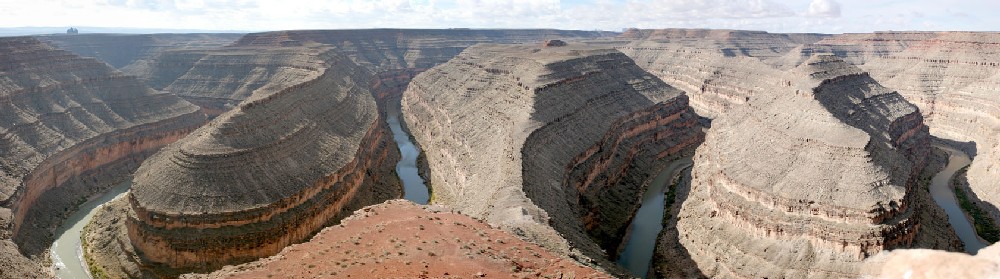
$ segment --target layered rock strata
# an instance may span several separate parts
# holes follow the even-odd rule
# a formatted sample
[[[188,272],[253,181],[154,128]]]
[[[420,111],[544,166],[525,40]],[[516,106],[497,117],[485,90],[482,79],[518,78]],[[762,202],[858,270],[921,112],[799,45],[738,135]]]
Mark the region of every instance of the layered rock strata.
[[[995,50],[995,46],[1000,43],[1000,34],[968,32],[933,33],[934,37],[911,44],[906,50],[871,61],[861,66],[886,85],[893,88],[924,111],[932,134],[942,138],[974,143],[974,150],[966,149],[975,157],[968,171],[969,188],[976,203],[991,215],[993,222],[1000,222],[1000,150],[1000,100],[995,93],[1000,84],[1000,51]]]
[[[606,267],[614,266],[606,259],[616,251],[655,166],[690,151],[702,141],[703,135],[697,117],[688,106],[686,96],[637,67],[629,58],[617,51],[570,44],[563,47],[479,45],[471,47],[452,60],[418,75],[410,84],[403,96],[403,114],[410,129],[424,151],[429,162],[435,203],[449,205],[471,216],[484,219],[564,255],[570,254],[583,262],[594,261]]]
[[[308,30],[280,31],[248,34],[227,47],[208,49],[178,49],[167,51],[143,61],[148,67],[135,73],[155,88],[175,93],[204,108],[211,117],[225,112],[255,91],[286,87],[312,78],[324,68],[314,64],[323,51],[321,46],[335,47],[358,64],[377,74],[377,85],[386,86],[377,90],[379,106],[397,107],[402,90],[397,90],[390,96],[383,90],[392,87],[404,88],[409,81],[398,77],[410,76],[447,61],[471,45],[487,42],[509,43],[535,41],[554,38],[594,38],[611,35],[605,32],[549,30],[469,30],[459,29],[437,30],[403,29],[372,29],[368,30]]]
[[[217,34],[202,33],[198,34],[85,34],[41,36],[37,38],[61,49],[68,50],[81,56],[97,58],[128,74],[137,74],[146,70],[150,59],[165,51],[178,49],[201,48],[214,48],[228,45],[240,38],[243,34],[231,34],[221,33]]]
[[[152,87],[175,93],[185,99],[204,108],[209,115],[213,117],[231,109],[254,94],[266,95],[303,82],[315,79],[329,67],[330,47],[312,44],[308,46],[274,47],[230,47],[202,50],[176,50],[166,51],[150,60],[151,70],[142,76]]]
[[[311,43],[317,43],[336,46],[360,65],[377,72],[393,69],[429,68],[447,61],[460,53],[467,47],[480,43],[517,43],[542,41],[548,39],[570,38],[589,39],[610,36],[615,33],[608,32],[560,30],[546,29],[519,29],[497,30],[473,29],[365,29],[363,30],[301,30],[254,33],[248,34],[233,44],[237,46],[269,46]]]
[[[299,278],[315,276],[341,278],[353,277],[368,278],[471,278],[475,277],[560,278],[613,278],[607,274],[560,257],[535,244],[524,241],[511,234],[442,206],[419,206],[404,200],[393,200],[356,211],[340,225],[326,228],[308,242],[290,246],[277,255],[242,265],[226,267],[210,274],[185,275],[181,278],[262,278],[266,277]]]
[[[741,106],[716,119],[703,147],[696,153],[691,192],[679,213],[677,224],[679,242],[704,275],[712,277],[855,277],[863,260],[884,250],[912,246],[936,245],[954,249],[952,242],[915,243],[922,226],[935,222],[922,218],[928,200],[918,200],[918,182],[929,152],[930,137],[919,110],[896,93],[881,86],[865,72],[829,55],[818,55],[785,74],[786,82],[776,84],[765,94],[757,94]]]
[[[36,39],[27,37],[0,38],[0,208],[0,240],[13,241],[24,256],[39,257],[52,242],[52,231],[66,215],[87,198],[128,177],[141,161],[161,147],[178,139],[205,122],[205,115],[195,106],[173,95],[152,90],[133,77],[129,77],[99,61],[52,48]],[[20,254],[9,255],[5,253],[2,257],[21,257]]]
[[[124,219],[127,238],[117,243],[132,247],[95,249],[128,251],[134,249],[141,264],[163,267],[169,273],[210,270],[227,264],[240,263],[275,254],[288,245],[306,240],[322,228],[335,223],[357,208],[401,196],[402,188],[392,170],[399,157],[384,119],[380,118],[369,90],[371,75],[344,56],[329,51],[322,62],[329,66],[314,79],[268,94],[253,94],[238,106],[147,160],[136,172]],[[124,235],[109,230],[97,233],[107,239]],[[104,253],[96,253],[95,257],[115,257]],[[116,266],[103,266],[114,271]]]

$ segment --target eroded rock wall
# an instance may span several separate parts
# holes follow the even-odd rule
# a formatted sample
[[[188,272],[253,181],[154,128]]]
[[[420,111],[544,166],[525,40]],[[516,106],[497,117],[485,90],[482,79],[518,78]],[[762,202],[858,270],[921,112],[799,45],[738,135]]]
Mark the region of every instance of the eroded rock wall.
[[[0,38],[0,124],[0,207],[2,239],[12,239],[24,255],[39,258],[53,241],[52,231],[66,215],[87,198],[126,178],[142,160],[163,146],[178,139],[205,122],[205,116],[197,107],[171,94],[160,93],[150,89],[133,77],[129,77],[99,61],[52,48],[36,39],[28,37]]]
[[[864,259],[881,251],[900,247],[943,245],[946,250],[951,242],[916,243],[922,225],[941,226],[920,217],[926,206],[927,198],[917,204],[917,183],[929,152],[929,135],[917,107],[905,101],[900,95],[881,86],[863,71],[829,55],[815,56],[790,72],[770,71],[775,75],[784,77],[789,82],[753,97],[744,105],[715,120],[704,145],[697,152],[690,195],[683,204],[677,223],[679,241],[703,274],[712,277],[855,277]]]
[[[563,255],[570,254],[584,262],[593,261],[607,268],[613,268],[602,247],[616,249],[645,186],[641,183],[652,173],[651,167],[701,143],[701,128],[682,93],[643,71],[624,55],[616,51],[571,45],[565,47],[537,48],[530,46],[507,46],[485,45],[474,46],[447,63],[430,69],[416,77],[403,95],[403,112],[409,127],[428,156],[435,202],[452,206],[464,213],[503,227]],[[610,205],[604,199],[620,201]]]
[[[123,234],[109,233],[101,237],[128,237],[118,241],[125,251],[135,250],[139,264],[164,267],[158,277],[188,271],[207,271],[228,264],[240,263],[275,254],[288,245],[304,241],[322,228],[335,223],[355,209],[401,196],[402,188],[393,170],[399,156],[386,123],[379,115],[370,90],[371,73],[334,51],[328,49],[317,63],[327,66],[313,79],[274,92],[259,91],[248,97],[235,109],[224,114],[146,161],[136,173],[128,200]],[[129,276],[140,276],[144,271],[139,270]],[[116,257],[98,253],[95,257]],[[117,266],[102,266],[107,270]]]

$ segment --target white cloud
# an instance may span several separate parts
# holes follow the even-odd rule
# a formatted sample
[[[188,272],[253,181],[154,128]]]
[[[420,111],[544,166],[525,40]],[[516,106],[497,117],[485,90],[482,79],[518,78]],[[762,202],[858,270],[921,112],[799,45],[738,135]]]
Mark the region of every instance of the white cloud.
[[[834,0],[812,0],[809,5],[807,13],[808,16],[821,17],[841,17],[841,11],[840,4]]]
[[[618,30],[629,27],[652,28],[717,28],[763,30],[774,32],[869,32],[875,30],[914,30],[925,29],[954,30],[995,30],[1000,22],[991,12],[1000,9],[1000,1],[972,0],[947,2],[936,0],[884,1],[862,0],[378,0],[338,0],[320,1],[298,0],[0,0],[0,27],[37,26],[67,27],[72,26],[236,30],[337,29],[360,28],[444,28],[459,27],[482,28],[541,28]]]

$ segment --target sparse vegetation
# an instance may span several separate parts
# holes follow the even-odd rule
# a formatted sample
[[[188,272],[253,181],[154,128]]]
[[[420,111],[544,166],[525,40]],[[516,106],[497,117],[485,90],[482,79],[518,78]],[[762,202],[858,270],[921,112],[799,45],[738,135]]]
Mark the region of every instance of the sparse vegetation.
[[[992,244],[1000,241],[1000,229],[998,229],[990,216],[983,210],[972,202],[960,185],[964,179],[958,179],[965,176],[968,166],[959,170],[952,178],[952,187],[963,211],[970,215],[973,220],[976,233],[985,240]]]

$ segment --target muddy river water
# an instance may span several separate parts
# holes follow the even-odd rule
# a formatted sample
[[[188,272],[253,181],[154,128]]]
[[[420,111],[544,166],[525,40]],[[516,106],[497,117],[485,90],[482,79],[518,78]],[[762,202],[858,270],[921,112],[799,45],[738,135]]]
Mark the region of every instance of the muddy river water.
[[[973,226],[958,204],[951,183],[951,179],[955,172],[971,163],[970,158],[964,153],[955,149],[943,146],[935,146],[949,153],[949,161],[946,167],[932,178],[932,183],[930,187],[930,191],[936,203],[947,212],[949,222],[965,245],[965,249],[967,253],[974,254],[980,249],[988,246],[977,235]]]

